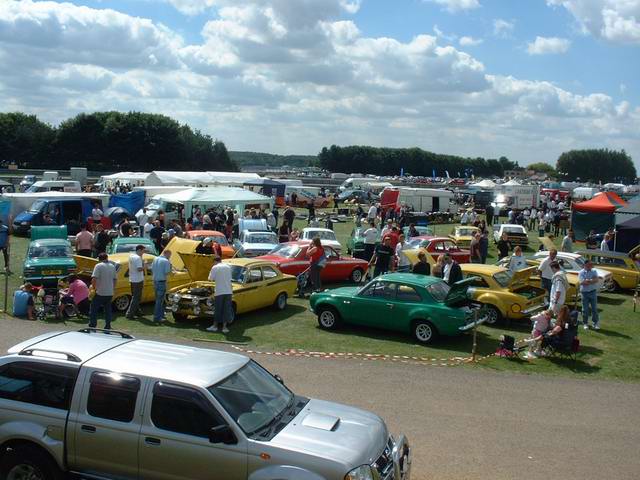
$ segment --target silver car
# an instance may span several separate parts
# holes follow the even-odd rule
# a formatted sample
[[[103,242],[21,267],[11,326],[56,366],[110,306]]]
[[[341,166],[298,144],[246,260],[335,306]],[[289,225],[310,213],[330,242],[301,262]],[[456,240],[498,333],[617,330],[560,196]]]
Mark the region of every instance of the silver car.
[[[26,341],[11,348],[9,354],[0,358],[0,479],[58,480],[66,472],[97,478],[179,480],[246,480],[401,480],[410,478],[411,454],[407,439],[391,437],[383,420],[373,413],[336,403],[306,398],[290,391],[281,380],[247,357],[227,352],[136,339],[121,332],[84,329],[80,331],[49,333]]]

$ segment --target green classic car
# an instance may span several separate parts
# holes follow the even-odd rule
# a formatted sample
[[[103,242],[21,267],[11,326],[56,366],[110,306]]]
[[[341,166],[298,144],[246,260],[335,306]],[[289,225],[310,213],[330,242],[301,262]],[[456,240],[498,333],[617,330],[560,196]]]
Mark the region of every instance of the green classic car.
[[[124,253],[134,253],[137,245],[144,245],[146,253],[157,256],[158,253],[154,243],[150,239],[142,237],[120,237],[113,240],[108,252],[109,254]]]
[[[42,285],[46,287],[57,287],[58,280],[76,271],[76,265],[70,243],[67,239],[67,231],[66,226],[39,226],[31,228],[31,241],[29,245],[23,266],[23,273],[24,281],[37,285]]]
[[[474,279],[462,280],[451,287],[439,278],[408,273],[393,273],[379,276],[362,287],[346,287],[328,290],[312,294],[310,298],[311,311],[317,315],[319,326],[327,330],[335,330],[343,323],[358,325],[409,333],[421,344],[429,344],[440,335],[452,336],[473,328],[476,305],[469,300],[470,295],[467,291]],[[481,324],[485,320],[478,320],[477,325]]]

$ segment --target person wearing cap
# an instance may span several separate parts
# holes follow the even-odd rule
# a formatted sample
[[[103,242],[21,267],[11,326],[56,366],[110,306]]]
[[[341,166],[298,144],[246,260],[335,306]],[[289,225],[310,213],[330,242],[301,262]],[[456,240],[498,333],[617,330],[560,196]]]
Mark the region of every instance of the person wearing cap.
[[[599,330],[599,316],[597,308],[597,294],[599,280],[597,272],[593,268],[593,264],[591,260],[587,259],[579,273],[578,277],[582,302],[582,307],[583,327],[586,331],[589,327],[589,317],[591,316],[592,323],[595,330]]]
[[[33,287],[31,283],[28,282],[23,285],[14,293],[13,306],[13,316],[22,318],[26,318],[29,320],[34,320],[34,310]]]
[[[129,257],[129,279],[131,291],[131,300],[126,314],[126,318],[131,319],[142,316],[142,312],[140,308],[140,304],[142,296],[144,284],[145,268],[143,257],[145,250],[145,245],[137,245],[134,253],[131,253]]]
[[[195,253],[200,254],[208,255],[212,255],[214,253],[212,245],[213,241],[211,237],[206,237],[198,244],[195,250]]]
[[[115,287],[117,276],[115,265],[108,261],[108,255],[103,252],[98,255],[98,261],[92,273],[91,285],[95,292],[95,296],[91,302],[89,328],[97,328],[97,316],[101,309],[104,309],[105,315],[105,329],[111,329],[112,311],[111,305]]]

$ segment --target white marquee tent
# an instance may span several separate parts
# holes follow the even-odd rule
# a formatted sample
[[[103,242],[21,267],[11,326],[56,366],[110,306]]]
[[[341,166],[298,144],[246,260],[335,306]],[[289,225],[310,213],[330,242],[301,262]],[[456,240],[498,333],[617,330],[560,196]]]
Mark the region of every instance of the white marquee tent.
[[[196,186],[219,185],[235,185],[240,186],[247,181],[260,179],[259,175],[254,173],[232,172],[213,172],[211,171],[201,172],[161,171],[155,171],[150,173],[145,181],[145,186],[156,186],[189,185]]]
[[[242,188],[232,187],[211,187],[209,188],[191,188],[174,193],[160,194],[153,197],[155,201],[170,203],[175,203],[184,205],[185,211],[190,213],[193,207],[205,208],[219,206],[227,206],[235,209],[240,212],[244,210],[247,205],[263,205],[267,204],[272,208],[274,199]]]

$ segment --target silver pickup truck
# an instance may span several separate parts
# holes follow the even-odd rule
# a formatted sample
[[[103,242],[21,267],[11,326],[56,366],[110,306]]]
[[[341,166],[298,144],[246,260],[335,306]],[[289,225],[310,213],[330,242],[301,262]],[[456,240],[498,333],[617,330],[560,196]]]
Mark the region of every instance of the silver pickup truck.
[[[305,398],[290,391],[279,378],[245,356],[219,351],[136,339],[122,332],[87,329],[73,332],[56,332],[35,337],[11,348],[6,356],[0,357],[0,480],[59,480],[71,473],[86,478],[161,480],[402,480],[410,478],[411,452],[405,437],[392,438],[383,420],[370,412],[330,402]]]

